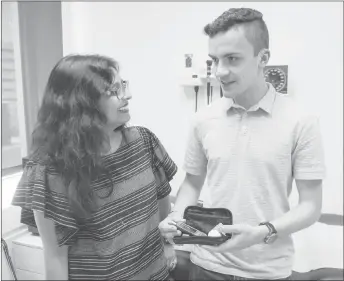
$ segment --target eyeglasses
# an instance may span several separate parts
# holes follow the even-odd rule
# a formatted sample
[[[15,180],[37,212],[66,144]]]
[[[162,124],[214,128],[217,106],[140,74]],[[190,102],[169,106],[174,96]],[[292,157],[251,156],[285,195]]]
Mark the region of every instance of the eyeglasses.
[[[129,81],[127,80],[121,80],[121,83],[117,82],[111,86],[109,90],[105,93],[109,96],[115,96],[120,100],[124,98],[126,94],[129,89]]]

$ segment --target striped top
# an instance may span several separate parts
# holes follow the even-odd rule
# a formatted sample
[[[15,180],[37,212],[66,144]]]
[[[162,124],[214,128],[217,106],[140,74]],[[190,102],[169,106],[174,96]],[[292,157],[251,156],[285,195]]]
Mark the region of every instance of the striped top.
[[[87,219],[77,220],[69,205],[66,191],[61,179],[54,169],[32,160],[29,161],[24,169],[23,175],[16,191],[12,204],[22,207],[21,216],[21,223],[36,227],[33,210],[44,212],[45,217],[54,221],[59,245],[69,245],[69,280],[163,280],[169,276],[163,249],[163,243],[158,228],[159,221],[158,200],[168,195],[171,190],[169,182],[178,169],[156,136],[148,128],[138,127],[124,128],[124,138],[118,150],[110,155],[104,156],[105,166],[110,170],[114,189],[110,196],[106,197],[111,181],[103,176],[91,183],[96,195],[95,202],[98,210]]]

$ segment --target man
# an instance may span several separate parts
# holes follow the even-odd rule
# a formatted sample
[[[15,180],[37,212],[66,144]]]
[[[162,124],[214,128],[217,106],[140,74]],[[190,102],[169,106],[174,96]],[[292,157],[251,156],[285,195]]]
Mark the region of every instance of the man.
[[[181,219],[185,208],[196,204],[206,177],[210,195],[206,203],[206,207],[221,207],[231,210],[234,222],[232,226],[223,226],[220,230],[227,233],[233,233],[233,238],[217,247],[196,245],[190,256],[192,263],[190,279],[198,280],[289,279],[292,271],[294,250],[291,234],[307,227],[316,222],[320,216],[322,201],[322,180],[325,175],[325,171],[320,131],[316,118],[307,114],[292,101],[290,97],[276,92],[272,85],[265,82],[263,71],[269,60],[269,34],[261,13],[251,8],[230,9],[204,28],[205,33],[209,36],[209,55],[212,59],[216,77],[220,81],[224,96],[202,111],[196,114],[192,127],[186,153],[184,167],[186,175],[178,193],[173,211],[159,226],[163,236],[170,241],[173,236],[180,235],[173,223]],[[299,204],[290,211],[288,199],[294,178],[299,194]]]

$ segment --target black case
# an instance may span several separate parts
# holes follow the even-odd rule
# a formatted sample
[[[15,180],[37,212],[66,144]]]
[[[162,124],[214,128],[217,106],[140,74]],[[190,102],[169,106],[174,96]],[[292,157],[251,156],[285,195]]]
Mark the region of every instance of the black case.
[[[189,206],[185,209],[183,218],[186,220],[185,223],[207,234],[217,225],[221,223],[224,225],[232,225],[233,223],[232,214],[230,210],[223,208],[207,208],[196,206]],[[188,244],[211,245],[217,245],[221,244],[231,238],[231,234],[226,234],[221,237],[195,236],[176,236],[173,240],[175,244]]]

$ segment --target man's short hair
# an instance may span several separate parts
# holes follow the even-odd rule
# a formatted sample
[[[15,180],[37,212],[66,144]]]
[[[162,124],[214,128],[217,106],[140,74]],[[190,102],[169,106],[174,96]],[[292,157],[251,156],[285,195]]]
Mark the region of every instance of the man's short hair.
[[[204,27],[204,32],[211,38],[220,33],[225,32],[234,27],[243,26],[245,31],[246,39],[252,44],[254,48],[254,55],[257,55],[261,49],[265,48],[268,49],[269,47],[269,35],[267,27],[263,19],[263,14],[256,10],[248,8],[231,8],[225,12],[212,22],[208,24]]]

